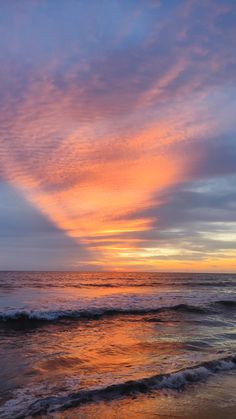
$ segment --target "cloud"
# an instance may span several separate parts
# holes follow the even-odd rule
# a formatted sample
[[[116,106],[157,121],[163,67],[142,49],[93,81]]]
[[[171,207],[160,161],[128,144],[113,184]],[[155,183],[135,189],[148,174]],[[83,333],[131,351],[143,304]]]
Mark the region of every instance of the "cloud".
[[[129,264],[139,267],[140,249],[149,238],[161,237],[165,223],[166,235],[178,222],[186,228],[187,219],[195,237],[195,221],[208,222],[208,209],[204,205],[209,197],[219,205],[216,219],[222,222],[231,216],[226,208],[221,210],[221,191],[216,188],[213,197],[209,192],[203,194],[183,188],[196,182],[208,183],[211,179],[235,174],[235,38],[235,30],[232,18],[235,14],[235,5],[232,1],[202,4],[194,1],[169,4],[165,2],[104,2],[100,8],[95,2],[44,2],[7,3],[3,5],[0,32],[2,40],[1,52],[0,147],[1,179],[21,191],[25,199],[37,208],[48,221],[48,228],[53,225],[82,249],[87,249],[90,257],[84,256],[85,265],[112,268]],[[199,259],[199,252],[192,255],[182,254],[174,240],[176,257]],[[131,257],[129,262],[120,249],[128,246]],[[173,257],[173,246],[168,239],[166,243],[169,253],[168,259]],[[155,251],[149,249],[149,260],[157,258]],[[187,206],[194,202],[199,211]],[[205,236],[206,247],[209,241]]]

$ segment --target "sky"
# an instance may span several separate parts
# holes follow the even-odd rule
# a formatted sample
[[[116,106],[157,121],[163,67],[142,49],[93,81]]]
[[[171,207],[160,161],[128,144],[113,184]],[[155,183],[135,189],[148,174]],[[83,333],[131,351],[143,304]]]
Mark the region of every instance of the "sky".
[[[22,0],[0,1],[0,262],[0,270],[114,270],[236,272],[236,5],[235,0],[142,0]]]

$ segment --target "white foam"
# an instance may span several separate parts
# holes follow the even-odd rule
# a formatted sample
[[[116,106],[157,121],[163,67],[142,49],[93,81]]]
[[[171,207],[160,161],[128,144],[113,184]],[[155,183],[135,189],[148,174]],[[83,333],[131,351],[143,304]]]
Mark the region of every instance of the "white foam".
[[[79,391],[78,390],[79,381],[75,378],[67,381],[62,389],[58,390],[58,387],[51,387],[46,383],[34,387],[19,389],[14,393],[14,398],[6,402],[0,409],[0,418],[5,419],[12,417],[30,416],[33,414],[39,414],[46,411],[51,412],[70,406],[71,402],[73,405],[96,400],[101,400],[116,397],[132,394],[134,392],[142,392],[143,384],[145,389],[156,389],[160,390],[165,389],[179,389],[189,384],[198,382],[204,380],[219,371],[227,371],[236,368],[236,358],[231,356],[227,358],[206,362],[200,365],[164,375],[159,375],[135,381],[135,380],[106,387],[102,387]]]

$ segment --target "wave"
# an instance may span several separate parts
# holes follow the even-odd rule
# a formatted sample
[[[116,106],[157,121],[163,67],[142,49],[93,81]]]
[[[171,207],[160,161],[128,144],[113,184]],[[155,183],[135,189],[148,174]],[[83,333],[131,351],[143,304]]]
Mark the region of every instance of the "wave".
[[[97,308],[73,310],[72,309],[58,310],[49,310],[45,311],[41,310],[19,310],[4,312],[0,313],[0,323],[8,325],[17,323],[22,326],[29,326],[37,323],[54,322],[61,320],[91,320],[101,319],[103,317],[121,316],[130,315],[138,315],[153,314],[168,311],[172,311],[185,313],[206,314],[211,312],[222,306],[228,308],[236,308],[236,301],[230,300],[219,300],[206,305],[202,305],[198,306],[186,304],[180,304],[167,306],[163,306],[155,308],[113,308]]]
[[[180,282],[182,281],[168,283],[167,281],[163,282],[150,281],[142,282],[135,281],[132,283],[128,282],[105,282],[105,279],[103,283],[90,282],[76,283],[70,283],[68,286],[68,283],[50,284],[52,283],[35,283],[31,281],[30,284],[26,283],[21,283],[16,285],[15,283],[3,282],[0,283],[0,289],[16,289],[24,288],[30,285],[30,287],[38,289],[65,288],[74,288],[78,289],[83,288],[118,288],[150,288],[154,288],[160,286],[183,288],[189,287],[194,288],[204,287],[219,288],[217,287],[224,288],[228,287],[231,288],[234,284],[231,282],[189,282]]]
[[[236,301],[234,300],[220,300],[215,302],[216,305],[220,305],[227,308],[236,308]]]
[[[64,410],[84,404],[96,401],[109,401],[120,398],[153,391],[165,389],[179,390],[183,389],[188,385],[199,382],[218,372],[230,370],[236,368],[236,355],[205,362],[194,366],[165,374],[154,375],[137,380],[132,380],[107,386],[80,391],[61,396],[51,396],[37,400],[32,403],[23,411],[13,412],[16,419],[20,419],[31,416],[38,415],[49,414],[56,411]],[[10,409],[14,408],[14,403],[10,400]],[[7,403],[5,411],[7,414]]]
[[[0,322],[4,323],[17,322],[27,323],[28,322],[53,322],[58,320],[67,319],[71,320],[82,319],[99,319],[102,317],[106,317],[128,315],[138,315],[159,313],[165,311],[176,311],[200,313],[205,313],[208,309],[203,307],[193,306],[186,304],[177,304],[179,305],[168,306],[164,306],[156,308],[123,308],[114,309],[110,308],[104,308],[84,310],[70,310],[72,309],[64,310],[49,311],[33,310],[20,310],[12,311],[4,313],[0,313]]]

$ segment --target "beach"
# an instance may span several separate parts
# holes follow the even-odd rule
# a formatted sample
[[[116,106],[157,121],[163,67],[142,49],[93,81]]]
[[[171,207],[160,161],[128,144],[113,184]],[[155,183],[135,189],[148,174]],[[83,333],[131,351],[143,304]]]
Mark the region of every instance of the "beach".
[[[236,376],[235,372],[220,375],[210,378],[205,382],[190,386],[183,391],[179,392],[169,390],[165,392],[154,392],[149,395],[140,395],[137,397],[125,398],[106,403],[92,403],[87,405],[51,415],[52,418],[69,419],[95,419],[101,417],[107,419],[124,419],[128,418],[147,419],[172,419],[176,418],[193,419],[234,419],[236,410],[235,391],[236,393]]]

